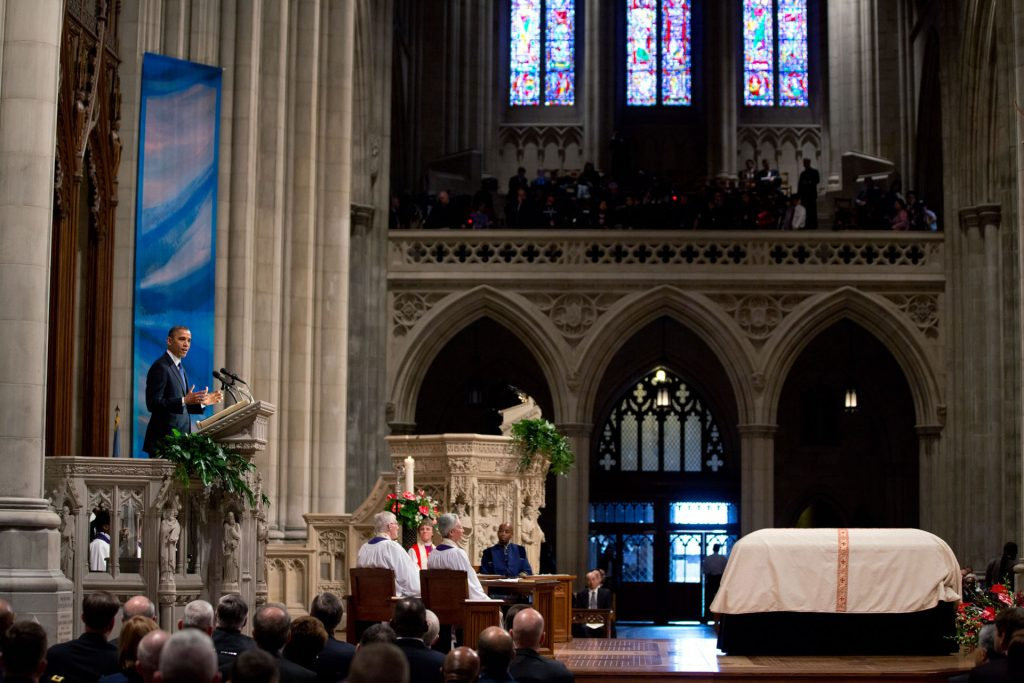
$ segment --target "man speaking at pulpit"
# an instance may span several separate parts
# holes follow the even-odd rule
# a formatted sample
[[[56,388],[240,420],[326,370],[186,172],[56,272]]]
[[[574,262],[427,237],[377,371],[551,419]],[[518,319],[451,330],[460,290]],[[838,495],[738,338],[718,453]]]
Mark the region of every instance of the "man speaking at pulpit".
[[[497,532],[499,542],[483,551],[480,567],[480,574],[495,574],[510,578],[533,575],[531,566],[526,556],[526,550],[523,546],[510,542],[513,535],[513,526],[506,522],[499,525]]]
[[[151,414],[144,439],[143,450],[154,458],[161,441],[175,429],[182,433],[191,433],[191,414],[202,414],[206,407],[220,402],[222,398],[221,391],[209,392],[206,388],[195,392],[195,385],[190,383],[182,361],[187,354],[191,345],[191,331],[185,326],[174,326],[168,331],[166,352],[152,364],[147,374],[146,385],[146,405]]]

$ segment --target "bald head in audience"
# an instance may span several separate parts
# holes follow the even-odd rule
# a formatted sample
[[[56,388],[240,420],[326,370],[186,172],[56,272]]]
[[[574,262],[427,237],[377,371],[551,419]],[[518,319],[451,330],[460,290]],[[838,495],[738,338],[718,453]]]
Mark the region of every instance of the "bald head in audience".
[[[218,669],[218,660],[211,638],[200,630],[195,628],[186,628],[170,636],[163,648],[160,658],[160,666],[154,678],[154,683],[220,683],[221,675]]]
[[[156,618],[156,608],[153,602],[147,597],[143,595],[136,595],[129,598],[122,606],[122,623],[136,616],[143,616],[155,620]]]
[[[540,613],[530,607],[519,612],[514,619],[511,635],[517,648],[537,650],[543,642],[544,630],[544,621]]]
[[[453,648],[446,656],[443,667],[443,677],[445,683],[474,683],[478,680],[480,671],[480,658],[474,650],[464,646]]]
[[[410,671],[406,656],[396,645],[388,643],[373,643],[360,647],[353,658],[346,683],[409,683]]]
[[[483,630],[479,637],[477,650],[479,655],[481,671],[490,677],[502,680],[508,679],[508,668],[515,654],[512,637],[499,626],[491,626]]]
[[[159,668],[160,658],[164,645],[170,637],[169,632],[158,630],[150,633],[143,637],[138,646],[136,658],[136,669],[145,683],[152,683],[155,675]]]

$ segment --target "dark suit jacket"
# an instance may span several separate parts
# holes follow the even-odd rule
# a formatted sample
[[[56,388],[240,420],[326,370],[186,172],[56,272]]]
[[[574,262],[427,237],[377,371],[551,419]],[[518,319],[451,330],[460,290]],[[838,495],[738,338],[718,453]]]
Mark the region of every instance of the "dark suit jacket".
[[[191,433],[191,425],[189,414],[203,414],[203,406],[193,404],[185,405],[181,402],[188,390],[188,374],[186,369],[185,375],[186,385],[182,384],[181,377],[169,355],[165,351],[151,366],[147,374],[146,387],[146,405],[151,415],[145,436],[143,450],[153,457],[161,440],[175,428],[184,433]]]
[[[485,549],[482,556],[480,567],[480,574],[497,574],[508,577],[517,577],[521,572],[531,576],[533,572],[526,555],[525,547],[509,542],[508,564],[506,566],[504,549],[498,544]]]
[[[330,633],[329,638],[324,648],[319,655],[317,661],[317,673],[319,683],[335,683],[347,678],[350,665],[356,649],[354,645],[346,642],[336,640]]]
[[[218,659],[218,667],[222,675],[222,679],[226,680],[238,655],[247,650],[256,649],[257,645],[253,639],[236,630],[216,628],[212,636],[213,643]]]
[[[109,643],[102,634],[86,632],[76,639],[50,647],[46,655],[47,665],[42,681],[50,681],[53,676],[63,676],[63,683],[95,683],[102,676],[118,673],[120,669],[117,659],[117,648]]]
[[[597,596],[597,603],[598,609],[612,609],[612,591],[604,586],[599,586]],[[589,589],[585,589],[574,594],[574,607],[584,609],[589,609]]]
[[[405,655],[408,661],[410,669],[410,683],[443,683],[442,667],[444,663],[445,655],[430,649],[420,638],[400,638],[395,640],[395,645],[399,647]]]
[[[969,672],[967,679],[970,683],[1000,683],[1021,680],[1020,676],[1011,671],[1009,667],[1009,660],[1006,656],[992,660],[978,666]]]
[[[279,683],[317,683],[317,674],[310,670],[285,658],[278,656],[276,660],[279,672]]]
[[[572,683],[574,679],[573,674],[560,662],[544,658],[532,649],[516,648],[516,654],[509,667],[509,671],[518,683]]]

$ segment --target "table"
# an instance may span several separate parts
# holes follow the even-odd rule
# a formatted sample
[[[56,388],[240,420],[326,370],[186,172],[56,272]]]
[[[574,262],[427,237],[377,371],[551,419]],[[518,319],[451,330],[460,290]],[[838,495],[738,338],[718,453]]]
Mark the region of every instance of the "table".
[[[555,593],[561,582],[557,578],[542,575],[512,579],[497,578],[489,575],[481,575],[480,580],[483,587],[488,594],[496,590],[516,592],[530,597],[532,607],[540,613],[544,620],[546,631],[551,634],[550,642],[545,642],[544,647],[539,650],[541,654],[550,657],[554,655],[551,646],[556,642],[566,642],[556,640],[553,626],[557,624],[554,611]]]

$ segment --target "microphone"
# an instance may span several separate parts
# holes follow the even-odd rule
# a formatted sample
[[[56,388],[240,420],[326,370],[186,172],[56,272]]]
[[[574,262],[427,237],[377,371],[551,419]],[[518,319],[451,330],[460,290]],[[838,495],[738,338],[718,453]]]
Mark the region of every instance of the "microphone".
[[[222,367],[220,370],[220,373],[225,376],[230,378],[235,381],[243,385],[247,385],[247,383],[234,373]]]
[[[236,403],[238,402],[237,396],[233,390],[232,385],[233,383],[228,381],[226,377],[214,370],[212,374],[215,379],[221,382],[222,388],[226,389]]]

